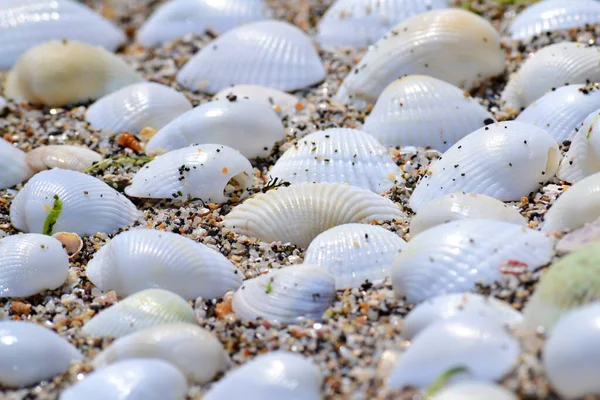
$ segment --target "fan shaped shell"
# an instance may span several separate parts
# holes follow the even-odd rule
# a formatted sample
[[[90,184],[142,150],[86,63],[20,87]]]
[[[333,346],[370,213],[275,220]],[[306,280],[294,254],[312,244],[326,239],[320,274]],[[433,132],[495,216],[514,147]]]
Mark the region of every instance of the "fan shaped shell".
[[[600,109],[590,114],[585,120],[571,141],[569,149],[564,156],[557,172],[557,178],[571,183],[575,183],[590,175],[600,172]]]
[[[213,100],[222,100],[235,98],[238,99],[247,99],[265,105],[279,113],[288,114],[292,114],[295,110],[296,105],[300,103],[300,99],[293,95],[284,92],[280,90],[258,85],[242,85],[233,86],[222,90],[213,96]]]
[[[0,139],[0,190],[12,187],[30,178],[35,173],[26,161],[26,153],[12,145],[12,144],[1,138]]]
[[[104,158],[99,154],[85,147],[66,145],[49,145],[39,147],[27,153],[26,160],[30,168],[38,172],[48,169],[57,168],[77,171],[81,171],[95,163],[100,161]]]

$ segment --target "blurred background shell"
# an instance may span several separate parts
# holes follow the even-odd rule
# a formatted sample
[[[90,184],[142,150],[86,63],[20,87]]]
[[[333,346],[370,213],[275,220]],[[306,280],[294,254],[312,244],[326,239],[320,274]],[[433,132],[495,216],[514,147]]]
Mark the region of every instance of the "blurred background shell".
[[[11,143],[0,137],[0,190],[9,188],[25,181],[31,177],[35,172],[28,164],[26,160],[26,153],[16,147]]]
[[[48,169],[58,168],[67,170],[80,171],[80,172],[103,159],[103,156],[93,151],[86,147],[67,145],[48,145],[36,148],[27,153],[26,160],[30,168],[38,172]]]

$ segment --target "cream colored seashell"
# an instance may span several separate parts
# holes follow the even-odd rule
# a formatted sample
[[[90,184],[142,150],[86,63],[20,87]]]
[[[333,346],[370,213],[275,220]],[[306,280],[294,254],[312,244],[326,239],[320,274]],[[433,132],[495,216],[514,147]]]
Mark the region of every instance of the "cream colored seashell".
[[[359,287],[366,281],[379,285],[391,274],[390,268],[394,257],[406,244],[398,235],[381,227],[363,224],[344,224],[332,228],[318,235],[310,244],[305,253],[304,262],[308,264],[318,264],[334,276],[337,290],[343,290],[349,287]]]
[[[355,129],[339,128],[332,128],[310,134],[303,137],[293,146],[289,148],[275,164],[269,173],[271,177],[294,183],[317,183],[322,182],[345,183],[358,187],[370,190],[376,193],[384,193],[392,188],[397,177],[401,175],[400,169],[392,159],[385,146],[381,145],[374,137],[366,133]]]
[[[239,194],[244,195],[252,184],[253,170],[249,161],[237,151],[229,147],[216,144],[202,144],[175,150],[157,157],[134,175],[131,181],[131,185],[125,188],[125,193],[131,197],[152,198],[198,198],[207,203],[215,203],[227,201]]]
[[[232,85],[243,84],[253,84],[266,86],[286,91],[291,91],[308,87],[323,80],[326,72],[310,38],[298,28],[286,22],[270,20],[247,24],[227,32],[199,51],[177,74],[177,81],[189,89],[213,94]]]
[[[317,235],[335,226],[350,223],[367,223],[386,220],[406,220],[406,215],[394,203],[367,190],[343,184],[331,183],[310,184],[298,184],[280,188],[256,195],[237,206],[224,218],[223,222],[225,227],[239,234],[250,236],[268,242],[278,241],[289,242],[301,247],[306,247]]]
[[[11,144],[0,137],[0,190],[9,188],[25,181],[31,177],[35,173],[26,162],[26,153]]]
[[[126,131],[137,133],[147,127],[158,130],[182,114],[192,109],[192,105],[183,94],[167,86],[151,82],[143,82],[127,86],[117,91],[104,96],[89,107],[86,113],[86,120],[95,128],[114,133]]]
[[[225,99],[203,104],[183,114],[164,127],[151,138],[146,147],[146,152],[152,154],[179,149],[196,143],[218,143],[234,148],[247,158],[268,157],[275,142],[285,139],[285,129],[280,119],[274,112],[265,106],[249,100],[239,99],[232,101]]]
[[[92,336],[110,336],[117,338],[145,329],[161,325],[181,322],[195,324],[196,322],[194,310],[183,298],[176,294],[162,289],[147,289],[136,293],[116,303],[109,308],[102,311],[83,325],[83,331]]]
[[[504,68],[504,53],[500,45],[500,36],[489,22],[473,13],[458,9],[445,9],[426,12],[403,21],[382,37],[366,54],[344,80],[335,97],[340,102],[364,101],[374,103],[387,86],[400,77],[410,75],[429,75],[465,89],[471,89],[482,79],[501,74]]]
[[[560,161],[560,153],[555,140],[545,131],[530,124],[512,121],[493,124],[475,131],[456,143],[437,160],[430,165],[427,172],[419,182],[411,195],[409,205],[417,213],[425,203],[457,191],[487,195],[503,201],[515,201],[535,191],[545,182],[553,178]]]
[[[585,120],[571,141],[571,145],[562,160],[557,173],[557,178],[571,183],[575,183],[590,175],[600,172],[600,131],[600,109],[591,113]]]
[[[67,252],[69,259],[73,258],[80,252],[83,247],[83,241],[79,235],[75,233],[61,232],[56,233],[51,236],[59,241],[63,246],[64,250]]]
[[[279,113],[288,114],[294,114],[296,105],[300,103],[300,99],[293,95],[284,92],[280,90],[258,85],[242,85],[233,86],[222,90],[213,96],[213,101],[229,99],[234,97],[237,99],[247,99],[267,106]]]
[[[592,243],[600,242],[600,218],[588,224],[569,233],[568,233],[559,240],[556,245],[556,251],[559,253],[569,253]]]
[[[57,168],[77,171],[81,171],[95,163],[100,161],[104,158],[99,154],[85,147],[66,145],[49,145],[39,147],[27,153],[26,160],[29,166],[37,172],[48,169]]]
[[[229,362],[229,358],[222,345],[214,335],[205,329],[189,324],[180,323],[174,324],[162,325],[142,330],[116,340],[93,360],[93,365],[97,368],[120,361],[133,358],[150,358],[159,359],[169,362],[181,370],[192,382],[200,384],[209,382],[220,372],[225,370]]]
[[[96,252],[87,265],[86,270],[88,279],[103,291],[115,291],[118,296],[127,296],[146,288],[160,288],[171,291],[189,300],[201,297],[209,299],[222,296],[229,290],[236,290],[242,283],[242,275],[230,261],[217,251],[186,237],[169,232],[145,229],[137,229],[118,234],[106,245]]]
[[[74,41],[53,41],[36,46],[30,49],[22,55],[8,74],[5,85],[5,95],[16,100],[56,107],[97,99],[128,85],[142,81],[142,77],[117,56],[102,48]]]
[[[24,232],[43,233],[44,224],[53,207],[56,195],[62,203],[62,209],[53,228],[52,232],[71,232],[81,235],[94,234],[99,232],[110,233],[135,222],[141,215],[134,205],[124,196],[100,180],[80,172],[58,169],[40,172],[33,177],[29,181],[13,200],[10,210],[11,223],[17,229]]]
[[[473,382],[462,382],[454,384],[442,389],[437,393],[431,397],[431,400],[479,400],[483,399],[490,400],[519,400],[512,392],[499,385],[482,382],[471,381]]]
[[[548,263],[552,259],[553,249],[552,241],[542,233],[508,222],[479,219],[454,221],[434,227],[413,238],[395,258],[392,271],[392,284],[396,297],[401,298],[405,297],[410,303],[418,303],[443,294],[468,292],[473,289],[478,282],[488,285],[503,280],[504,275],[513,275],[533,270]]]

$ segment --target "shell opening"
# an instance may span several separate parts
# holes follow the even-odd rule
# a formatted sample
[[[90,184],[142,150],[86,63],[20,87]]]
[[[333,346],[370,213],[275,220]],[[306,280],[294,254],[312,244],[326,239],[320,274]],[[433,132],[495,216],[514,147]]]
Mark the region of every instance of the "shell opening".
[[[545,171],[549,173],[554,174],[557,170],[561,159],[559,150],[557,148],[553,147],[548,150],[547,156],[547,160],[545,168]]]
[[[234,201],[242,197],[248,186],[249,181],[250,177],[246,172],[241,172],[231,177],[225,186],[223,191],[223,195],[228,198],[230,198]]]

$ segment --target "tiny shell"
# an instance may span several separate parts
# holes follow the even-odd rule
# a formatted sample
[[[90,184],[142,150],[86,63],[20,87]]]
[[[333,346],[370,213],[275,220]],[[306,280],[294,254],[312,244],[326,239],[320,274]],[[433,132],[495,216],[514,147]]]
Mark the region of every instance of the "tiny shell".
[[[592,222],[563,236],[556,244],[556,249],[558,253],[568,253],[579,249],[591,243],[600,242],[600,218]]]
[[[578,130],[571,142],[569,149],[562,160],[557,173],[558,178],[567,182],[574,183],[579,181],[590,175],[600,172],[600,110],[596,110],[589,115]]]
[[[279,90],[263,86],[255,85],[245,85],[241,84],[226,88],[214,95],[213,100],[223,100],[233,98],[234,95],[237,99],[247,99],[267,106],[278,112],[285,114],[291,114],[295,112],[295,107],[301,100],[297,97]]]
[[[499,385],[476,381],[468,382],[460,382],[444,388],[434,395],[432,396],[430,400],[505,400],[518,400],[518,398],[510,391]]]
[[[36,172],[26,163],[26,153],[25,153],[5,140],[0,137],[0,190],[9,188],[23,182],[31,177]]]
[[[30,167],[37,172],[48,169],[57,168],[77,171],[81,171],[95,163],[100,161],[104,158],[99,154],[85,147],[66,145],[49,145],[39,147],[27,153],[26,160]]]
[[[62,245],[64,249],[67,253],[70,259],[74,258],[81,250],[83,247],[83,241],[79,235],[75,233],[63,232],[58,232],[52,235],[52,237],[58,240]]]

